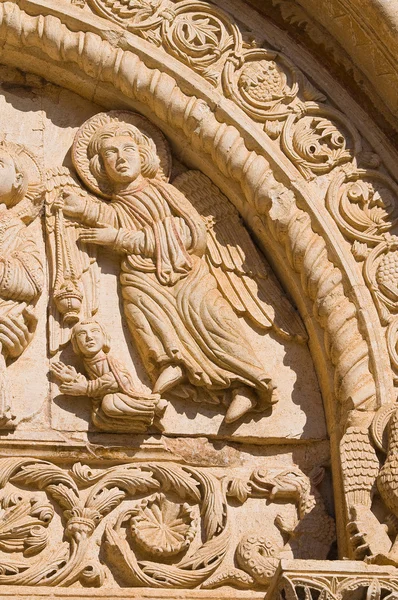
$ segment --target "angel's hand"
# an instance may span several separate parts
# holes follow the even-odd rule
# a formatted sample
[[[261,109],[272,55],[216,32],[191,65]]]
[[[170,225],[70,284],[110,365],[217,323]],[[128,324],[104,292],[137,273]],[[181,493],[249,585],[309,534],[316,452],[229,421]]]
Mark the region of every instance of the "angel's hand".
[[[25,321],[22,315],[16,316],[8,315],[0,318],[0,344],[8,356],[15,358],[21,354],[31,341],[33,335]]]
[[[88,381],[82,374],[78,374],[74,381],[62,383],[59,387],[61,393],[64,394],[74,396],[82,396],[87,395],[88,389]]]
[[[96,244],[107,246],[113,246],[115,242],[118,232],[117,228],[107,227],[102,227],[86,229],[81,231],[79,235],[79,238],[83,243]]]
[[[51,369],[54,375],[60,380],[64,383],[68,383],[72,382],[78,378],[78,374],[75,368],[71,366],[65,364],[61,362],[56,362],[51,365]]]
[[[68,216],[72,216],[79,217],[84,213],[85,205],[85,199],[82,197],[74,193],[71,189],[65,188],[61,196],[56,199],[53,204],[54,209],[59,209],[63,210],[64,214]]]

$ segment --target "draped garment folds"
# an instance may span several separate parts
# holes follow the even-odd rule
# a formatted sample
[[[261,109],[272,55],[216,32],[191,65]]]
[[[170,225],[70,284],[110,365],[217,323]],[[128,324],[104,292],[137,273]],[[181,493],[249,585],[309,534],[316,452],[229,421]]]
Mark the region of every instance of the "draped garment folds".
[[[115,195],[110,204],[98,203],[88,199],[83,220],[89,225],[107,224],[120,230],[113,248],[123,254],[120,277],[125,313],[132,334],[152,377],[156,379],[162,369],[169,364],[180,364],[184,369],[190,383],[213,392],[230,388],[232,384],[247,385],[262,393],[267,393],[270,379],[246,338],[238,318],[229,304],[222,296],[203,256],[206,250],[206,227],[199,214],[181,193],[171,185],[152,178],[124,195]]]
[[[116,359],[110,355],[102,352],[93,358],[84,358],[83,363],[89,379],[88,390],[88,396],[101,403],[100,407],[102,412],[114,421],[120,421],[122,426],[127,426],[129,431],[144,432],[153,422],[157,400],[141,395],[137,392],[130,374],[126,368]],[[103,418],[96,410],[96,420],[100,427]]]
[[[6,212],[0,220],[0,313],[3,323],[7,323],[7,318],[22,317],[28,329],[32,330],[36,323],[36,319],[34,315],[26,310],[28,306],[33,306],[40,295],[44,284],[44,275],[40,252],[30,228],[18,217]]]

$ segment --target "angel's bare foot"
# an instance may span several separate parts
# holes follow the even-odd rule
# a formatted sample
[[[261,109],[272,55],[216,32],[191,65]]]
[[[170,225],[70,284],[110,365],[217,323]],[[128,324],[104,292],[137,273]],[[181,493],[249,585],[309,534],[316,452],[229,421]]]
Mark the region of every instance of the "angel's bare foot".
[[[157,380],[154,387],[153,392],[161,394],[165,392],[173,387],[182,380],[184,376],[182,369],[179,365],[169,365],[162,371]]]
[[[254,408],[257,403],[257,399],[255,391],[248,387],[243,387],[233,390],[233,398],[225,416],[225,423],[232,423],[239,419],[243,416],[248,412]]]
[[[158,402],[155,407],[155,414],[158,416],[162,416],[164,413],[168,405],[168,402],[165,400],[161,398]]]

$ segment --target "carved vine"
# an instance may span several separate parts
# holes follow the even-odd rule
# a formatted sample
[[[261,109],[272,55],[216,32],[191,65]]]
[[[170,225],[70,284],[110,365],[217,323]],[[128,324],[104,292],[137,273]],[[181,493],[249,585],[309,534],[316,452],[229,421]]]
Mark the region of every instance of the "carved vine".
[[[327,173],[338,165],[350,161],[361,148],[360,136],[347,118],[339,111],[325,105],[326,97],[311,85],[305,76],[283,53],[257,47],[254,41],[247,43],[232,16],[211,4],[199,1],[139,0],[127,2],[123,0],[87,0],[93,11],[118,24],[158,46],[202,75],[206,80],[220,88],[226,97],[230,98],[255,121],[261,123],[270,137],[280,139],[281,149],[308,180],[320,173]]]
[[[209,579],[222,563],[231,540],[228,513],[227,496],[236,497],[243,503],[250,497],[274,499],[297,503],[296,542],[298,556],[303,555],[310,536],[316,534],[325,554],[334,538],[334,522],[326,514],[321,498],[311,486],[310,480],[297,468],[272,474],[262,471],[254,472],[248,480],[233,480],[227,484],[208,470],[170,463],[145,463],[120,465],[99,471],[77,462],[69,472],[47,461],[22,458],[9,458],[0,460],[0,550],[3,554],[1,560],[0,585],[70,586],[79,581],[84,586],[102,586],[106,572],[99,557],[99,545],[103,548],[106,565],[128,586],[170,589],[197,587]],[[244,548],[252,537],[246,536],[238,546],[237,553],[241,558],[239,563],[247,579],[253,583],[267,586],[278,565],[279,558],[276,554],[267,575],[261,576],[263,556],[253,547],[253,558],[249,561]],[[52,528],[55,513],[52,502],[61,509],[61,518],[65,541],[60,543],[59,528]],[[109,515],[104,524],[101,541],[95,542],[101,522]],[[241,586],[240,576],[230,579],[229,584]],[[209,587],[216,585],[219,578],[209,582]],[[306,543],[300,548],[300,536]],[[267,536],[266,526],[262,535]]]
[[[144,101],[155,115],[186,135],[193,149],[203,150],[224,174],[240,185],[250,207],[260,215],[257,223],[260,235],[270,231],[275,240],[282,245],[294,270],[300,274],[303,290],[313,303],[315,318],[324,330],[326,351],[335,369],[335,394],[344,408],[363,406],[367,410],[373,410],[376,391],[374,380],[369,367],[369,349],[359,329],[357,311],[354,304],[346,296],[341,274],[328,257],[325,240],[313,231],[310,216],[297,207],[294,194],[275,180],[264,157],[247,149],[237,128],[219,122],[204,101],[184,94],[170,75],[146,67],[141,60],[130,52],[115,48],[92,33],[73,33],[55,17],[30,17],[10,1],[0,5],[0,36],[6,30],[10,44],[15,40],[21,46],[41,48],[51,59],[75,64],[89,76],[112,85],[128,97]],[[361,478],[361,465],[349,454],[352,470]],[[372,486],[366,481],[362,494],[370,496]],[[370,441],[366,447],[372,452]]]
[[[219,480],[202,470],[170,464],[121,465],[102,471],[93,470],[77,462],[69,473],[49,462],[31,459],[11,458],[0,461],[1,484],[5,492],[9,483],[43,491],[62,508],[66,542],[52,546],[55,540],[48,541],[47,528],[55,514],[51,505],[35,498],[27,500],[13,492],[2,496],[2,512],[0,516],[0,549],[4,552],[23,552],[24,560],[2,559],[0,584],[27,585],[68,586],[79,580],[83,585],[96,586],[103,584],[104,570],[97,558],[90,558],[91,537],[103,519],[125,500],[146,496],[119,514],[118,519],[107,522],[103,541],[110,565],[125,565],[125,578],[134,586],[163,587],[194,587],[206,579],[219,565],[225,553],[228,541],[226,501]],[[131,528],[133,540],[157,561],[140,561],[121,530],[124,524]],[[194,555],[186,554],[199,526],[199,514],[202,514],[204,542],[196,540]],[[183,552],[185,556],[175,564],[162,564],[162,558]],[[36,560],[29,559],[34,554],[40,554]],[[145,518],[151,526],[145,528]]]
[[[127,3],[120,0],[89,0],[89,4],[94,11],[158,45],[215,84],[219,83],[222,94],[231,99],[255,121],[261,124],[270,137],[279,139],[281,150],[306,179],[333,172],[342,165],[348,165],[352,182],[357,181],[357,187],[368,188],[368,200],[352,197],[358,190],[349,193],[341,210],[329,207],[341,229],[353,242],[353,255],[361,261],[367,253],[366,241],[360,233],[370,219],[369,226],[382,244],[369,257],[364,268],[364,277],[371,290],[383,324],[392,324],[386,337],[392,365],[398,372],[397,325],[394,316],[398,310],[398,253],[393,239],[389,243],[382,234],[396,225],[387,212],[393,209],[397,188],[396,184],[381,172],[357,168],[358,161],[368,167],[379,166],[379,158],[371,152],[363,152],[361,137],[348,118],[340,111],[328,105],[325,96],[310,84],[303,73],[282,53],[246,44],[232,17],[207,2],[178,2],[143,0]],[[329,205],[334,202],[330,197],[344,192],[337,189],[342,177],[339,170],[329,190]],[[384,184],[384,195],[391,196],[386,214],[382,215],[384,201],[376,189]],[[351,235],[356,228],[358,236]]]

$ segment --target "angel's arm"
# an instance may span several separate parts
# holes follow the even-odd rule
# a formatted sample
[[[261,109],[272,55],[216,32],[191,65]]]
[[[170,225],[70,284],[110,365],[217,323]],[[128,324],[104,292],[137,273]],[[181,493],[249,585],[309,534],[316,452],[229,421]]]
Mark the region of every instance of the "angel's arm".
[[[84,208],[80,216],[81,223],[94,228],[99,223],[113,227],[117,227],[117,216],[115,211],[112,206],[104,202],[100,202],[88,195],[85,198]]]
[[[55,208],[61,208],[66,216],[75,218],[83,224],[92,227],[96,227],[99,223],[113,227],[117,226],[117,216],[112,206],[109,205],[104,202],[101,202],[87,194],[81,195],[76,194],[73,189],[65,188],[63,194],[55,202]]]
[[[153,257],[155,252],[155,237],[153,228],[149,225],[137,231],[120,228],[113,243],[113,249],[122,253],[139,255],[147,257]],[[173,234],[177,233],[177,235],[184,245],[186,249],[190,249],[192,242],[192,237],[191,232],[184,219],[180,217],[168,216],[163,220],[163,224],[166,229],[168,228],[173,230]]]
[[[44,278],[42,263],[39,250],[32,236],[21,231],[14,251],[0,258],[0,293],[1,297],[12,300],[30,302],[37,298],[42,291]]]

